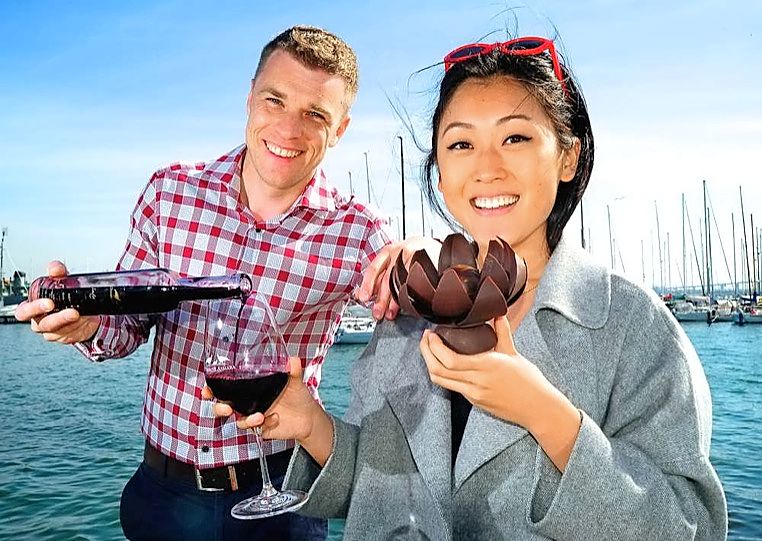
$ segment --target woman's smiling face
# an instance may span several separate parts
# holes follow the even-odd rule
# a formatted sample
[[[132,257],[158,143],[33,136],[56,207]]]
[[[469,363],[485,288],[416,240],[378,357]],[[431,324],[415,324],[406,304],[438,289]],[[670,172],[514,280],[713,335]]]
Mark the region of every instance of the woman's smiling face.
[[[438,187],[451,214],[485,250],[489,239],[499,236],[505,240],[521,255],[529,260],[541,255],[547,260],[546,223],[554,204],[559,183],[571,181],[576,169],[578,145],[567,151],[561,150],[552,122],[541,106],[522,84],[508,77],[493,77],[488,79],[467,79],[455,91],[443,112],[437,136],[437,162],[440,178]]]

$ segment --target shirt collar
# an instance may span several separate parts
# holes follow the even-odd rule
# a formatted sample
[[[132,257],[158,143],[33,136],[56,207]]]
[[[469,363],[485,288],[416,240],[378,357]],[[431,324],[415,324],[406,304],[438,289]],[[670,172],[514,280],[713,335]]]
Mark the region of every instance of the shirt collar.
[[[336,210],[335,191],[328,183],[325,173],[319,168],[313,177],[307,185],[303,193],[297,200],[293,208],[297,208],[301,207],[316,210],[321,210],[332,211]]]
[[[207,164],[203,172],[207,175],[217,179],[230,188],[233,188],[235,192],[240,192],[241,171],[242,163],[246,148],[245,144],[237,147],[226,154]]]
[[[592,329],[603,327],[609,316],[611,296],[611,273],[607,268],[593,261],[590,256],[564,235],[551,256],[537,290],[534,313],[542,309],[550,309],[560,313],[573,322]]]
[[[336,211],[335,191],[328,183],[326,176],[322,169],[318,169],[301,194],[285,214],[289,214],[299,208],[307,208],[315,210]],[[242,144],[225,155],[210,163],[205,169],[205,173],[218,179],[228,186],[237,198],[240,193],[240,186],[242,179],[242,165],[247,145]]]

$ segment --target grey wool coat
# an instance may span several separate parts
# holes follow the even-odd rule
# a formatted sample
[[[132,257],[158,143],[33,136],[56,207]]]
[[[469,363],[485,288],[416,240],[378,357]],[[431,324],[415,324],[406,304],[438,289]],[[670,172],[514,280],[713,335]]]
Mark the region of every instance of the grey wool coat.
[[[535,304],[514,334],[517,350],[528,359],[584,413],[581,428],[564,473],[558,471],[526,430],[473,407],[453,469],[451,465],[450,393],[431,383],[418,346],[425,323],[405,316],[378,324],[374,337],[351,371],[352,399],[344,420],[336,420],[332,454],[322,469],[297,445],[284,486],[308,491],[310,500],[300,512],[317,517],[346,517],[345,538],[353,540],[389,539],[392,532],[421,531],[432,540],[566,539],[571,540],[714,540],[726,538],[727,510],[722,486],[709,460],[712,414],[709,389],[701,364],[688,338],[657,296],[592,262],[586,254],[563,239],[552,256],[537,291]]]

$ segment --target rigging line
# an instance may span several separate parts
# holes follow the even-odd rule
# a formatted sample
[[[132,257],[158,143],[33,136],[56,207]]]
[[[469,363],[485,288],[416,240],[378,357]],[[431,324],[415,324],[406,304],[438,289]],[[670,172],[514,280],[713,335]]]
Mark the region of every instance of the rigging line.
[[[680,272],[679,260],[678,262],[675,258],[675,266],[677,270],[679,277],[684,286],[685,286],[686,282],[685,278],[683,276],[681,270]]]
[[[729,266],[727,257],[721,237],[716,217],[711,200],[711,196],[707,190],[707,198],[709,205],[709,210],[714,222],[721,249],[728,274],[730,283],[733,283],[733,279],[731,271]]]
[[[389,180],[391,175],[391,169],[387,169],[386,173],[386,177],[381,193],[380,198],[377,197],[374,190],[371,184],[371,192],[373,196],[376,201],[376,208],[380,210],[382,208],[381,203],[385,197],[385,193],[389,184]]]
[[[706,294],[704,286],[704,283],[701,271],[701,267],[696,250],[694,238],[689,214],[685,208],[683,211],[687,218],[693,251],[696,262],[697,270],[699,276],[700,284],[701,282],[702,295]]]
[[[626,269],[624,264],[620,247],[618,245],[617,249],[623,274],[626,274]]]
[[[12,257],[9,250],[6,248],[4,248],[4,254],[9,260],[14,271],[21,272]]]
[[[386,191],[388,187],[392,171],[391,168],[387,168],[386,172],[386,176],[381,192],[380,200],[375,194],[376,194],[372,184],[371,187],[371,192],[373,196],[376,200],[376,206],[379,210],[382,208],[381,203],[384,200]],[[389,145],[393,145],[393,143],[389,143],[387,146],[387,150],[391,152],[394,156],[394,145],[390,149]]]

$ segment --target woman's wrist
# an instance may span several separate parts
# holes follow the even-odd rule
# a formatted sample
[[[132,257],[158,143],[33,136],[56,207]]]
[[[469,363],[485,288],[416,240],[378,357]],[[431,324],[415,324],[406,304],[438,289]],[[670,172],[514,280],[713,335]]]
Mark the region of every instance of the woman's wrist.
[[[532,419],[527,428],[546,454],[560,471],[564,471],[569,459],[581,427],[581,413],[567,397],[554,387],[546,395],[537,409],[538,415]]]

